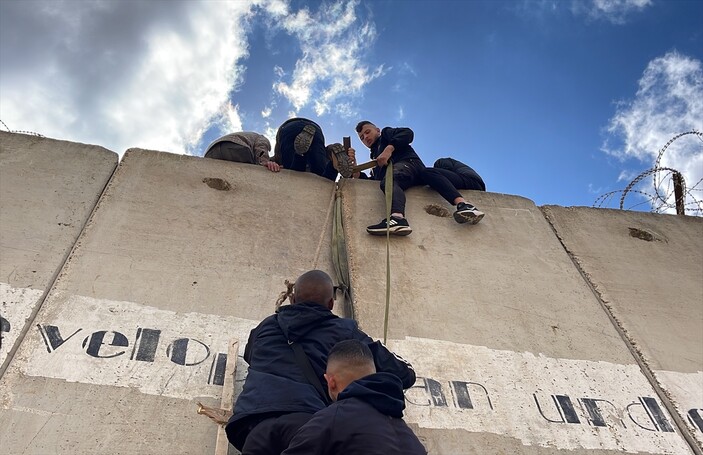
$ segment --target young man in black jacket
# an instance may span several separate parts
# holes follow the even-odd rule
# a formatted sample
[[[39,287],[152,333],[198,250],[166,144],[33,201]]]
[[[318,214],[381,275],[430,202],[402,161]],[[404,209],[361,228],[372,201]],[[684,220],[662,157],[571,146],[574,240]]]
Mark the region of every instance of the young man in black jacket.
[[[377,165],[373,171],[373,175],[376,180],[381,180],[381,190],[385,192],[385,183],[387,164],[392,158],[393,166],[393,188],[390,220],[383,219],[380,223],[367,227],[367,232],[373,235],[385,235],[387,229],[394,235],[409,235],[412,231],[405,217],[405,205],[406,199],[403,191],[413,186],[427,184],[437,191],[443,198],[456,207],[454,218],[458,223],[477,224],[484,215],[474,205],[469,204],[446,177],[432,169],[428,170],[411,145],[414,138],[414,132],[409,128],[394,128],[386,127],[382,130],[369,121],[361,121],[356,125],[356,130],[362,143],[370,149],[371,160],[376,160]]]
[[[331,312],[334,302],[334,292],[332,280],[324,271],[313,270],[300,275],[294,286],[293,304],[281,307],[278,313],[264,319],[250,334],[244,353],[244,360],[250,365],[243,389],[236,401],[233,414],[226,427],[227,438],[243,455],[278,454],[286,448],[295,432],[316,412],[327,405],[329,398],[325,392],[325,382],[324,375],[328,352],[339,341],[353,339],[361,341],[372,351],[376,369],[397,375],[405,389],[413,385],[416,378],[411,365],[392,353],[380,342],[372,339],[360,330],[354,320],[338,317]],[[303,366],[298,362],[292,344],[300,345],[307,356],[318,383],[316,388],[306,377]]]
[[[373,355],[366,345],[356,340],[347,340],[336,344],[330,352],[325,376],[329,393],[335,403],[315,414],[296,434],[282,455],[339,455],[424,455],[428,452],[402,418],[405,404],[401,381],[394,374],[376,372]]]

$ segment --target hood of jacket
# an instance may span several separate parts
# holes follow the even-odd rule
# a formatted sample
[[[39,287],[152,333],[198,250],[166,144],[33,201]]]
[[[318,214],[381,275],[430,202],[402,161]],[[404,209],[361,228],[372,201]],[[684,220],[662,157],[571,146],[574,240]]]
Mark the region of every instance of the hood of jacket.
[[[403,410],[405,407],[405,402],[401,380],[396,376],[390,373],[381,372],[366,376],[353,382],[342,391],[338,397],[338,401],[350,398],[357,398],[367,403],[383,414],[386,415],[399,418],[403,416]]]
[[[324,306],[314,302],[302,302],[291,305],[282,306],[277,315],[277,320],[284,334],[289,341],[295,342],[305,337],[307,333],[313,329],[323,321],[338,318],[329,309]]]

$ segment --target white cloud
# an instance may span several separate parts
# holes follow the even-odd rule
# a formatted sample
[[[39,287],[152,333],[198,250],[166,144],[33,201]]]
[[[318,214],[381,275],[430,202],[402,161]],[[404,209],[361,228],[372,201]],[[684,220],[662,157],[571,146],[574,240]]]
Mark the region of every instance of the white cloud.
[[[141,2],[44,0],[19,2],[0,2],[0,118],[12,129],[32,130],[50,137],[100,144],[121,154],[129,147],[149,148],[179,153],[191,152],[212,120],[220,119],[229,125],[241,124],[237,109],[229,104],[228,95],[241,81],[242,68],[236,63],[247,56],[246,29],[242,24],[248,17],[250,5],[246,2]]]
[[[284,30],[298,39],[303,54],[296,64],[292,74],[288,75],[280,68],[276,68],[279,79],[274,85],[274,89],[291,103],[296,111],[311,104],[317,115],[333,112],[340,115],[355,115],[354,111],[346,101],[351,97],[358,95],[366,84],[385,73],[382,66],[370,70],[364,60],[376,37],[375,27],[369,22],[357,25],[356,9],[360,2],[356,0],[348,2],[339,1],[331,4],[322,4],[318,11],[313,12],[305,8],[295,13],[282,8],[275,9],[275,16]]]
[[[577,0],[572,3],[572,9],[576,14],[583,13],[594,19],[601,19],[609,21],[615,24],[623,24],[633,14],[639,13],[653,4],[653,0],[593,0],[585,2]]]
[[[636,158],[648,165],[644,170],[653,167],[660,150],[677,134],[694,130],[703,131],[703,68],[700,60],[684,56],[674,51],[650,61],[639,82],[639,88],[633,100],[620,103],[616,113],[606,129],[611,135],[603,145],[602,150],[609,154],[623,159]],[[695,135],[686,135],[671,144],[662,156],[660,166],[672,168],[681,172],[689,190],[703,178],[703,142]],[[653,193],[652,179],[648,179],[649,187],[648,192]],[[703,184],[698,185],[699,190]]]
[[[571,13],[577,16],[583,16],[595,20],[604,20],[616,24],[623,24],[635,14],[642,12],[648,7],[653,5],[653,0],[572,0],[568,2],[564,0],[522,0],[508,3],[510,9],[520,16],[533,20],[542,21],[569,9]],[[489,42],[492,37],[488,36]]]

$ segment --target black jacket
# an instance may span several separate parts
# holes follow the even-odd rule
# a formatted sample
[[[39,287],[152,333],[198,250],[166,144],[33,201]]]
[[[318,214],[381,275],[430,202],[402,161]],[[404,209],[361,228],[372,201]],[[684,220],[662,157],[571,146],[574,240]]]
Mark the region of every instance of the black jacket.
[[[288,447],[281,455],[402,455],[424,455],[428,452],[402,418],[405,405],[402,385],[396,376],[386,373],[376,373],[353,382],[339,394],[337,402],[320,411],[298,431]]]
[[[421,162],[421,160],[411,145],[414,138],[414,132],[409,128],[402,127],[398,128],[385,127],[381,131],[381,136],[370,146],[370,156],[372,160],[377,158],[384,150],[389,145],[393,145],[394,149],[391,158],[393,163],[409,160],[417,160]],[[382,167],[376,166],[373,170],[372,174],[375,180],[382,180],[385,174],[386,166]]]
[[[400,379],[404,388],[409,388],[414,384],[416,377],[411,365],[393,354],[379,341],[375,341],[360,330],[354,320],[339,317],[323,306],[309,301],[292,305],[283,306],[278,313],[265,318],[250,334],[244,353],[244,360],[250,365],[243,389],[236,401],[233,414],[226,427],[228,438],[236,447],[240,447],[247,434],[252,423],[257,423],[262,415],[301,412],[313,413],[325,407],[326,403],[305,377],[301,368],[296,361],[294,353],[288,341],[297,342],[302,346],[324,390],[327,390],[324,374],[328,352],[339,341],[351,339],[361,340],[367,344],[374,355],[377,370],[392,373]]]

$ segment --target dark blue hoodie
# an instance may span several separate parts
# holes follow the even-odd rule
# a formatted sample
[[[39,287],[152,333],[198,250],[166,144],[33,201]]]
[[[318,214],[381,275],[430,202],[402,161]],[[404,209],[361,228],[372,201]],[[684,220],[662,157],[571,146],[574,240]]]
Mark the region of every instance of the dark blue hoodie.
[[[405,405],[402,384],[396,376],[381,372],[364,377],[350,384],[339,394],[337,402],[320,411],[298,431],[288,447],[281,455],[334,455],[338,454],[351,455],[424,455],[428,452],[402,418]]]
[[[306,353],[323,389],[327,390],[324,374],[328,352],[338,341],[356,339],[366,343],[374,355],[377,370],[392,373],[398,377],[405,389],[411,387],[415,381],[415,373],[409,364],[389,351],[382,343],[371,338],[358,328],[357,323],[353,320],[336,316],[327,308],[314,302],[302,302],[294,305],[283,306],[278,313],[265,318],[250,334],[244,353],[244,359],[249,365],[248,373],[243,388],[236,401],[233,415],[226,427],[228,438],[235,447],[241,447],[253,422],[258,422],[262,416],[298,412],[314,413],[327,405],[305,377],[301,368],[297,363],[289,341],[299,343]]]

